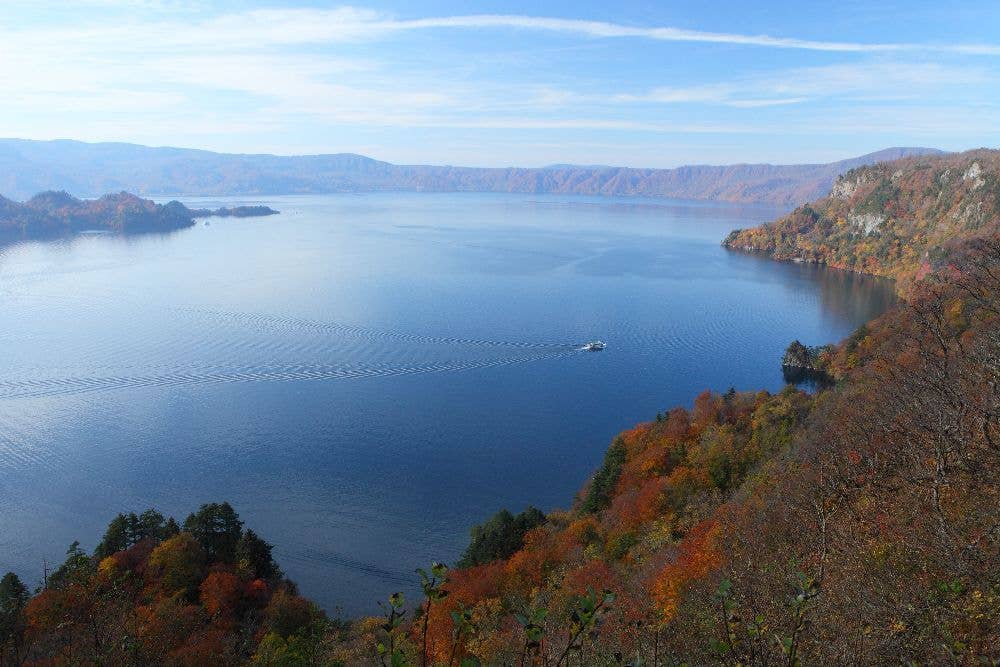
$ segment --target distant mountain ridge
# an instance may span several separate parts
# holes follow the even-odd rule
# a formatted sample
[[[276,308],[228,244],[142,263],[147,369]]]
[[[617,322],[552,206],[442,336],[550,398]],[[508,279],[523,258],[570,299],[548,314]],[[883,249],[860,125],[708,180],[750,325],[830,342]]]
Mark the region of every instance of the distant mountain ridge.
[[[81,196],[125,190],[146,195],[252,195],[383,191],[388,190],[442,192],[468,191],[665,197],[770,204],[789,206],[818,198],[829,190],[837,176],[855,167],[912,156],[942,153],[932,148],[892,148],[833,163],[797,165],[744,164],[725,166],[698,165],[667,169],[565,165],[561,164],[538,168],[487,168],[419,165],[397,165],[354,154],[283,156],[260,154],[225,154],[193,149],[147,147],[133,144],[0,139],[0,192],[21,199],[41,190],[66,190]]]

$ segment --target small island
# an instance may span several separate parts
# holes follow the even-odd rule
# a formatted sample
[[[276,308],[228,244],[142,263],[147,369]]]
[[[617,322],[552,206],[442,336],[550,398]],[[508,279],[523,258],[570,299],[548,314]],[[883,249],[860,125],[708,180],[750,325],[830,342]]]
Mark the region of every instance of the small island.
[[[259,204],[252,206],[239,206],[231,208],[207,209],[195,209],[191,210],[192,216],[196,218],[211,217],[232,217],[236,218],[261,217],[275,215],[281,212]]]
[[[784,379],[787,383],[796,384],[810,383],[820,387],[827,387],[832,385],[834,381],[828,371],[831,364],[831,358],[836,352],[833,345],[815,346],[807,346],[795,339],[788,347],[783,356],[781,365]]]
[[[24,202],[16,202],[0,195],[0,239],[53,237],[75,232],[102,231],[121,233],[160,231],[170,231],[194,226],[194,219],[213,216],[242,218],[273,215],[279,212],[265,206],[239,206],[234,208],[206,209],[191,209],[177,201],[159,204],[127,192],[105,195],[97,199],[87,200],[78,199],[63,191],[48,191],[39,194]]]

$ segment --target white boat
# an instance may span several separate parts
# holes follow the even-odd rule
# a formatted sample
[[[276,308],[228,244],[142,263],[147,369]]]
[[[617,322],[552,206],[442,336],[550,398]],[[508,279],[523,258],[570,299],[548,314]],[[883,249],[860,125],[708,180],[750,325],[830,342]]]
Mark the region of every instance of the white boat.
[[[600,351],[605,349],[606,345],[603,341],[596,340],[598,341],[592,341],[583,346],[583,350],[588,351]]]

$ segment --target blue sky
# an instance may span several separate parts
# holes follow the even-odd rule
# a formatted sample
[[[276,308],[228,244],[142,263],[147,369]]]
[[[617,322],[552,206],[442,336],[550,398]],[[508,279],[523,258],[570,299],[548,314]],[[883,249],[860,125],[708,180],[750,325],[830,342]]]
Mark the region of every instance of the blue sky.
[[[695,163],[830,161],[900,144],[959,149],[1000,144],[1000,13],[988,2],[893,1],[747,2],[447,2],[287,3],[101,0],[0,2],[0,136],[44,139],[61,138],[196,147],[229,152],[317,153],[356,152],[395,162],[492,166],[573,163],[664,167]]]

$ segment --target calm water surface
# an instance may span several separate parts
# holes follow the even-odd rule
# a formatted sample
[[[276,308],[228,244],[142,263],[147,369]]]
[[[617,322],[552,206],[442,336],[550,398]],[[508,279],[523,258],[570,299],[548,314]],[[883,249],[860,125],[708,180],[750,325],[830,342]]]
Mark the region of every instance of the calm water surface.
[[[688,404],[701,389],[781,389],[780,354],[793,337],[814,344],[837,340],[893,303],[891,284],[844,273],[726,253],[718,243],[730,229],[771,220],[779,211],[686,202],[464,194],[374,194],[267,199],[282,215],[263,219],[219,220],[172,234],[138,236],[84,235],[53,242],[17,244],[0,248],[0,571],[14,570],[32,585],[40,579],[43,558],[56,563],[74,538],[92,549],[113,514],[153,506],[180,518],[203,502],[229,500],[251,527],[275,543],[278,561],[309,597],[348,614],[373,611],[375,601],[398,589],[413,591],[413,568],[435,559],[453,562],[467,543],[469,527],[501,508],[565,506],[598,463],[614,433],[675,404]],[[579,345],[594,338],[608,341],[603,353],[580,352]],[[188,204],[216,206],[257,201],[192,199]]]

